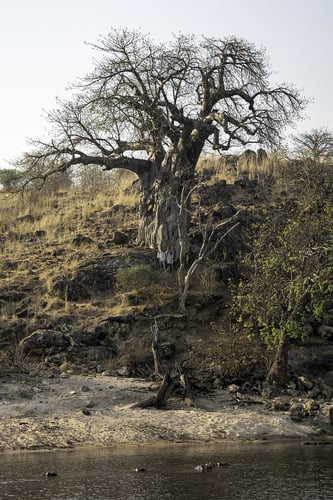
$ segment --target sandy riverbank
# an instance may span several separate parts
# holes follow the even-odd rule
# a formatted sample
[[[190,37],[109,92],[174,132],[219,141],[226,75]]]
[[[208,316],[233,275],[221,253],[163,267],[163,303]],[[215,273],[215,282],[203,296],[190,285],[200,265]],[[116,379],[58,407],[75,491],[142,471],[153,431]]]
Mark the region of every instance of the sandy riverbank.
[[[0,450],[68,448],[87,445],[100,446],[109,446],[121,444],[147,444],[167,442],[210,442],[227,440],[294,439],[305,440],[318,438],[318,427],[312,423],[294,422],[288,414],[270,411],[264,402],[243,400],[225,390],[221,390],[196,400],[197,408],[184,409],[180,399],[170,399],[167,410],[132,408],[133,404],[143,400],[152,395],[152,383],[146,380],[98,375],[70,375],[46,377],[10,373],[0,376]]]

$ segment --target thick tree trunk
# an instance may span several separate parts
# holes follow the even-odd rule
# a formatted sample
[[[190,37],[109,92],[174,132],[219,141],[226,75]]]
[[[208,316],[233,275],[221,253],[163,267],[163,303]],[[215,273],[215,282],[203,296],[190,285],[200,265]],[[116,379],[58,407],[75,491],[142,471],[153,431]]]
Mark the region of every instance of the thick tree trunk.
[[[157,175],[153,177],[141,179],[142,189],[140,203],[138,240],[140,244],[158,250],[163,251],[172,250],[175,260],[179,261],[180,255],[188,252],[188,234],[191,217],[190,210],[190,204],[186,203],[186,210],[181,212],[180,208],[181,200],[181,193],[187,183],[189,186],[194,178],[194,168],[188,170],[186,179],[181,174],[180,168],[178,171],[179,175],[174,174],[175,167],[175,163],[181,164],[181,157],[177,157],[177,163],[173,155],[170,160],[163,165],[160,169],[156,169]],[[179,228],[180,216],[182,229],[180,236],[179,232]]]
[[[283,338],[277,346],[273,362],[268,373],[267,377],[267,381],[272,385],[279,387],[283,387],[288,381],[288,361],[289,341],[287,338]]]
[[[179,209],[175,197],[169,195],[165,196],[157,187],[152,187],[149,193],[145,193],[142,198],[140,206],[139,221],[139,230],[138,235],[139,243],[150,248],[162,251],[172,250],[176,259],[178,260],[180,251],[177,226],[179,214]]]

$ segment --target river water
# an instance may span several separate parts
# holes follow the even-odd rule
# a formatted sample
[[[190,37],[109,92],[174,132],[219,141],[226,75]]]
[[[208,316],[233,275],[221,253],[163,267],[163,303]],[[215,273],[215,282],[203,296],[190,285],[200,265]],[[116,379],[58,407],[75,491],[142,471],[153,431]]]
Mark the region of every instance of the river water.
[[[304,445],[296,443],[281,444],[267,442],[259,444],[223,444],[185,445],[181,444],[145,447],[126,447],[40,452],[7,452],[0,454],[0,499],[41,499],[92,500],[96,499],[133,500],[177,500],[250,499],[281,500],[288,499],[299,500],[333,499],[333,444]],[[227,461],[230,466],[217,468],[211,471],[198,472],[193,469],[198,463]],[[45,471],[56,471],[57,477],[45,477]],[[145,468],[144,472],[135,472],[136,467]]]

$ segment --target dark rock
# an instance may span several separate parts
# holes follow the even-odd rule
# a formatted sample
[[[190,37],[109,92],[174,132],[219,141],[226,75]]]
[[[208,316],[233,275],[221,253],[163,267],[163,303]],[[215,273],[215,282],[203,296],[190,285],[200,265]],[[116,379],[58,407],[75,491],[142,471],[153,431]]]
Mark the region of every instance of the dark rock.
[[[277,399],[272,402],[272,409],[275,411],[280,411],[285,412],[290,410],[290,401],[286,400]]]
[[[320,404],[310,399],[308,400],[306,400],[303,405],[303,415],[305,416],[309,416],[313,417],[317,415],[320,409]]]
[[[40,329],[35,331],[28,336],[22,339],[19,345],[22,350],[24,354],[37,355],[49,353],[55,353],[60,352],[67,349],[70,344],[68,336],[58,331],[46,329]]]
[[[318,328],[317,332],[320,337],[325,340],[333,340],[333,327],[331,326],[326,325],[322,325]]]
[[[89,289],[93,290],[94,292],[98,291],[103,292],[113,290],[115,283],[115,279],[116,273],[119,268],[123,267],[124,263],[121,258],[114,258],[100,258],[86,263],[78,267],[76,275],[77,280]]]
[[[90,392],[91,390],[89,386],[83,385],[82,387],[81,385],[80,391],[83,392]]]
[[[314,380],[318,377],[322,379],[323,383],[329,386],[332,385],[333,379],[332,375],[333,373],[333,342],[315,337],[317,338],[308,338],[301,344],[291,344],[289,351],[289,363],[293,372]]]
[[[119,245],[124,245],[128,243],[128,235],[123,232],[119,231],[115,231],[113,234],[113,236],[112,240],[114,244]]]
[[[51,363],[59,366],[68,361],[68,355],[67,350],[54,354],[52,353],[48,353],[47,358],[44,359],[49,363]],[[70,376],[66,373],[63,373],[62,372],[61,377],[67,377]]]
[[[209,206],[214,205],[223,200],[224,203],[227,203],[231,198],[231,192],[227,185],[225,180],[221,180],[210,186],[205,185],[199,188],[199,194],[201,201],[202,206]]]
[[[132,325],[135,321],[135,317],[133,315],[129,314],[125,315],[111,316],[103,320],[103,324],[105,322],[111,323],[116,322],[128,324]]]
[[[102,292],[111,291],[115,288],[117,271],[122,268],[138,264],[150,264],[155,261],[155,259],[152,252],[146,250],[142,251],[138,250],[132,252],[126,251],[116,252],[113,254],[106,254],[80,265],[76,272],[75,281],[79,283],[87,290],[94,292]]]
[[[93,327],[91,330],[87,329],[83,331],[75,331],[70,334],[69,338],[72,346],[79,345],[92,346],[96,346],[100,344],[106,337],[105,333],[101,332],[97,333]]]
[[[34,236],[37,238],[44,238],[46,236],[46,232],[43,230],[37,230],[34,232]]]
[[[107,318],[103,320],[97,325],[95,329],[96,333],[103,333],[112,337],[117,334],[121,335],[125,335],[129,333],[131,329],[132,324],[134,323],[135,319],[132,315],[126,315],[122,316],[116,316]]]
[[[314,383],[306,377],[304,376],[300,376],[298,377],[297,378],[297,385],[299,389],[304,390],[309,390],[313,389],[314,385]]]
[[[76,246],[80,246],[83,244],[88,244],[93,243],[93,240],[89,237],[85,236],[81,234],[78,234],[73,238],[72,243]]]
[[[142,313],[143,311],[144,316],[151,317],[157,316],[163,312],[161,307],[159,306],[147,305],[149,306],[144,307]]]
[[[235,206],[231,205],[219,204],[214,207],[214,208],[212,212],[213,217],[223,220],[223,219],[227,219],[233,216],[236,212]]]
[[[86,288],[76,279],[70,279],[63,278],[56,280],[53,284],[51,289],[51,293],[56,296],[63,300],[74,301],[85,300],[91,297]]]
[[[293,421],[298,422],[302,421],[302,420],[304,416],[303,405],[299,403],[292,403],[289,411],[290,417]]]
[[[175,354],[176,350],[176,346],[174,343],[168,342],[164,342],[166,343],[161,343],[160,348],[160,356],[163,358],[167,359],[171,357]]]
[[[247,174],[242,175],[239,179],[235,180],[234,184],[242,188],[249,190],[249,194],[252,193],[252,194],[256,191],[257,185],[258,183],[256,179],[249,179],[249,176],[248,178]]]
[[[99,362],[108,359],[112,358],[113,356],[117,354],[117,349],[112,346],[102,346],[100,345],[88,347],[86,346],[79,345],[75,346],[68,347],[68,355],[71,360],[80,360],[84,362]]]
[[[53,471],[47,471],[45,474],[46,477],[56,477],[57,475],[57,473]]]

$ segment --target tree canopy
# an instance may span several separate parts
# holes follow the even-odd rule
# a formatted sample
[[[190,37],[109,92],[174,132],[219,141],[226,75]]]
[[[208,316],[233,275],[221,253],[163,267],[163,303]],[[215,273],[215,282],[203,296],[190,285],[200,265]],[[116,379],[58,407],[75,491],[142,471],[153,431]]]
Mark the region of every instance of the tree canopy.
[[[140,32],[124,30],[112,31],[93,46],[102,55],[95,63],[94,70],[74,84],[75,96],[70,100],[59,103],[59,107],[47,115],[50,125],[50,141],[32,140],[33,151],[24,155],[22,161],[31,167],[44,165],[47,171],[51,169],[64,169],[76,164],[97,164],[109,169],[122,166],[134,171],[142,178],[144,172],[151,169],[153,160],[161,164],[167,156],[185,149],[189,167],[194,168],[205,141],[216,149],[226,150],[235,145],[277,143],[285,127],[299,116],[306,102],[292,85],[271,86],[269,68],[265,52],[244,40],[230,37],[223,40],[205,37],[198,40],[192,36],[178,35],[170,43],[156,44]],[[169,165],[173,171],[187,167],[176,162]]]
[[[293,137],[294,147],[295,152],[301,159],[309,159],[315,164],[332,161],[333,157],[333,133],[325,128],[316,128]]]
[[[136,173],[141,181],[142,192],[138,238],[145,245],[156,248],[172,247],[179,254],[177,223],[180,189],[192,189],[197,163],[204,146],[220,152],[237,145],[261,144],[278,145],[285,127],[301,116],[306,101],[292,84],[271,85],[269,66],[265,51],[242,39],[231,37],[223,39],[177,35],[168,43],[157,44],[140,32],[124,29],[112,31],[93,46],[99,55],[92,72],[79,79],[73,87],[73,98],[59,102],[58,108],[49,113],[50,136],[48,140],[39,139],[32,141],[32,150],[23,155],[20,165],[28,171],[31,178],[43,179],[56,171],[64,171],[76,165],[98,165],[105,169],[124,168]]]

